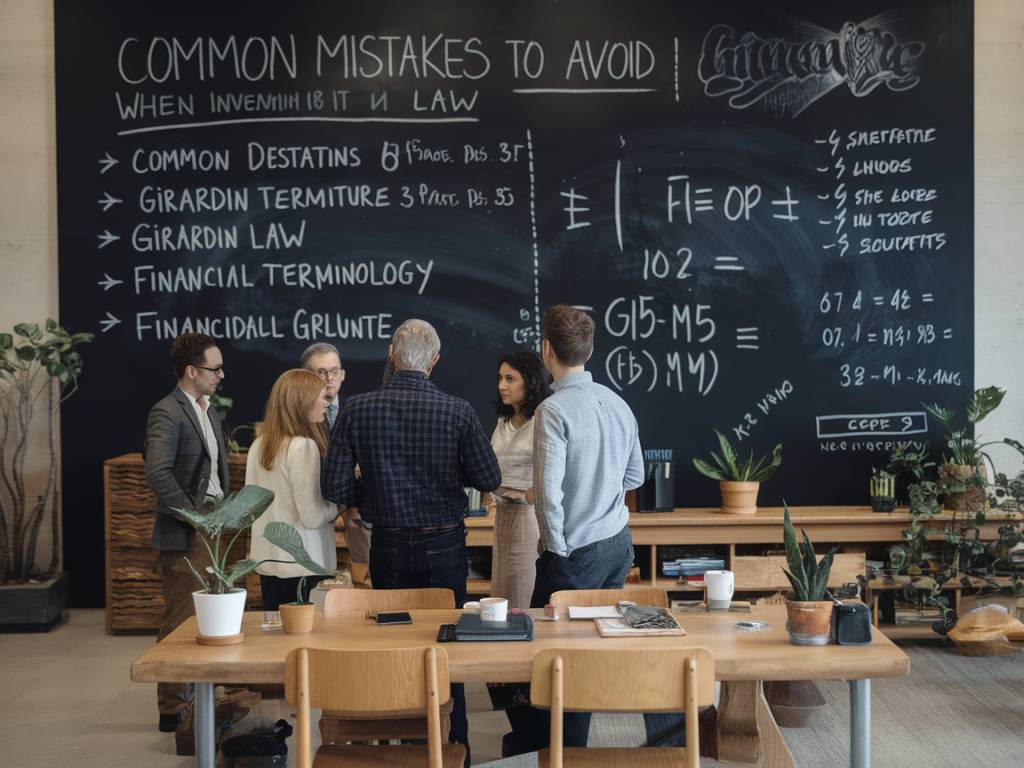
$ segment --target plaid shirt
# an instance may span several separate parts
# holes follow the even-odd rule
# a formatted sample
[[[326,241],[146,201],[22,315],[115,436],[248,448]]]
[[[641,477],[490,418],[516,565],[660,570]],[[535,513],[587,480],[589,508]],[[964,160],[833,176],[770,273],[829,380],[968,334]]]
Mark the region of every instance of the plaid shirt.
[[[467,401],[442,393],[422,372],[400,370],[378,390],[348,399],[337,419],[323,467],[321,482],[324,497],[344,507],[360,504],[362,517],[377,526],[400,528],[429,528],[462,522],[468,505],[464,486],[490,492],[499,486],[501,478],[496,457],[478,418]],[[358,462],[362,474],[363,498],[357,501],[357,484],[352,471]]]

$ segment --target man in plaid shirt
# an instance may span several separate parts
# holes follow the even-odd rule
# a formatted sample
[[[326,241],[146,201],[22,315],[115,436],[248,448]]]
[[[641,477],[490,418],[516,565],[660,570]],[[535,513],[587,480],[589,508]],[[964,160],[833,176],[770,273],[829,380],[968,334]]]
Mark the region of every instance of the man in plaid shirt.
[[[497,459],[475,412],[467,401],[442,393],[428,378],[439,358],[440,341],[434,328],[424,320],[407,320],[394,332],[388,359],[396,371],[379,390],[347,399],[333,430],[321,477],[323,496],[341,506],[360,506],[362,516],[374,526],[370,552],[370,576],[374,589],[438,587],[453,589],[457,606],[465,602],[468,567],[464,518],[469,503],[463,487],[473,487],[483,492],[495,490],[502,481]],[[453,687],[452,740],[468,744],[462,685]],[[358,501],[354,468],[359,463],[364,495]]]

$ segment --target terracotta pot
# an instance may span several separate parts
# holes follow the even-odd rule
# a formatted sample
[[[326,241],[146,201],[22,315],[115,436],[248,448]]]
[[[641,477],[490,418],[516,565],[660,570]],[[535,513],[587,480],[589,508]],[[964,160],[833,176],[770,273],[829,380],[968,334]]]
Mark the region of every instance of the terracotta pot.
[[[720,481],[720,487],[722,498],[722,512],[728,514],[755,514],[757,510],[757,497],[760,483],[758,482]]]
[[[789,630],[791,643],[799,645],[826,645],[830,639],[831,621],[833,605],[832,601],[823,601],[807,602],[786,600],[788,618],[787,629]]]
[[[284,633],[292,634],[305,633],[312,631],[314,621],[315,607],[313,603],[287,603],[279,606]]]
[[[950,484],[954,483],[966,486],[966,491],[959,493],[947,493],[943,495],[943,508],[972,515],[978,511],[989,509],[987,488],[976,485],[974,479],[976,471],[986,485],[988,480],[987,471],[984,465],[980,465],[976,468],[969,465],[949,464],[943,464],[939,469],[939,476],[942,481]]]

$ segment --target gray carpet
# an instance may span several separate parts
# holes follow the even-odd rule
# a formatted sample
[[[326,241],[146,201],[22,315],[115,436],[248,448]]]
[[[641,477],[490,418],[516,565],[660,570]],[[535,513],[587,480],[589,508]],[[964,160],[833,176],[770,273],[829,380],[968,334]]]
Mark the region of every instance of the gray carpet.
[[[872,693],[872,765],[881,768],[961,768],[965,766],[1008,768],[1024,765],[1024,656],[968,658],[940,642],[921,642],[901,644],[911,658],[911,674],[903,679],[874,681]],[[827,703],[813,717],[806,728],[782,730],[797,765],[803,768],[844,768],[849,765],[848,746],[849,689],[845,683],[833,682],[819,684]],[[635,745],[644,741],[643,722],[639,715],[597,715],[592,721],[590,740],[592,746]],[[486,764],[495,768],[533,768],[536,764],[536,754]],[[725,765],[705,759],[701,766]]]

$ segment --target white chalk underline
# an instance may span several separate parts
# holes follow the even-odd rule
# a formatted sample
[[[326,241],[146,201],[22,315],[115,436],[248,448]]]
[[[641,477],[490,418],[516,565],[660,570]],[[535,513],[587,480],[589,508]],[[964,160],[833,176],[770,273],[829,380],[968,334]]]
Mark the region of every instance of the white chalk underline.
[[[471,123],[480,122],[478,117],[415,118],[369,117],[263,117],[261,118],[246,118],[152,126],[122,130],[117,132],[119,136],[172,130],[225,125],[273,122],[281,123],[298,122],[380,123],[397,123],[418,124],[441,123]]]
[[[522,94],[596,94],[621,93],[641,93],[656,92],[658,89],[650,88],[520,88],[513,89],[513,93]]]

